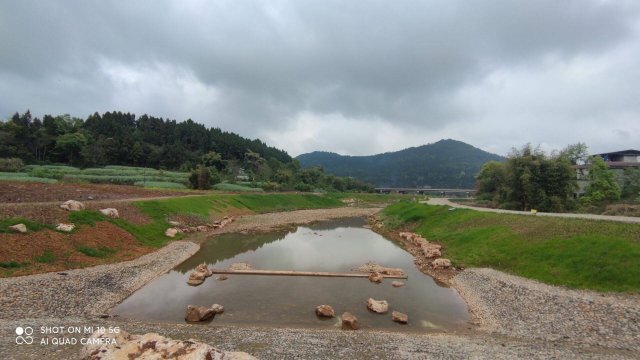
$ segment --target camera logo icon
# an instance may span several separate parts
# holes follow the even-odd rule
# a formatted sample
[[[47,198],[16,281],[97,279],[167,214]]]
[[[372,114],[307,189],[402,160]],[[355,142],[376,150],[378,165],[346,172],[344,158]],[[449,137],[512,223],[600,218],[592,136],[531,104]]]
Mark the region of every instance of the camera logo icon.
[[[23,327],[25,328],[18,326],[15,331],[16,335],[16,344],[25,344],[29,345],[33,343],[34,339],[32,335],[33,333],[33,328],[29,327]]]

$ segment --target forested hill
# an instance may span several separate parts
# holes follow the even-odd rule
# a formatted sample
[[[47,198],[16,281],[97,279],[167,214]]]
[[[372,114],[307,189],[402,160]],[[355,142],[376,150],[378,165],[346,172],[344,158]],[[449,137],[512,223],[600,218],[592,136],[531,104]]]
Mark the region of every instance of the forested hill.
[[[137,117],[133,114],[118,112],[95,113],[86,119],[75,118],[68,115],[56,116],[44,115],[42,119],[34,118],[28,111],[21,115],[17,113],[11,118],[5,121],[0,121],[0,157],[18,157],[29,163],[65,163],[80,166],[123,165],[146,166],[158,168],[176,169],[200,162],[203,155],[214,151],[226,160],[243,160],[248,151],[259,154],[261,158],[267,160],[274,159],[281,163],[289,163],[293,160],[286,152],[267,145],[258,139],[250,140],[233,133],[216,128],[208,128],[189,119],[182,122],[145,115]]]
[[[379,187],[417,187],[430,186],[434,188],[442,187],[451,188],[473,188],[475,181],[474,177],[479,171],[483,164],[492,160],[501,161],[505,159],[498,155],[486,152],[463,142],[449,139],[439,141],[435,143],[406,149],[400,151],[368,156],[345,156],[328,152],[315,152],[299,155],[297,158],[303,168],[318,166],[322,167],[325,172],[340,176],[350,176],[373,184]]]

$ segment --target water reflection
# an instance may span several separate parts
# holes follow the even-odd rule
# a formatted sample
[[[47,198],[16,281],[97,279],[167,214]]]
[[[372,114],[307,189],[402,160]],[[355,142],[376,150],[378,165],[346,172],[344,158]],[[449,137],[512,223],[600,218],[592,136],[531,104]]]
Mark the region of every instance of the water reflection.
[[[363,219],[344,219],[297,228],[293,231],[254,235],[229,234],[204,241],[198,253],[172,271],[142,288],[113,311],[118,314],[129,317],[182,322],[187,304],[210,305],[216,302],[225,306],[225,313],[216,317],[213,322],[217,324],[247,324],[277,326],[333,327],[337,320],[323,321],[315,317],[313,311],[315,306],[326,303],[334,307],[338,315],[348,310],[359,318],[363,328],[376,328],[427,331],[455,328],[467,322],[468,316],[465,304],[455,291],[438,286],[431,278],[420,273],[413,264],[413,258],[396,244],[363,227]],[[367,279],[238,275],[230,275],[227,281],[217,281],[215,275],[196,288],[186,285],[188,273],[203,261],[216,268],[225,268],[236,262],[247,262],[257,269],[313,271],[346,271],[372,260],[386,266],[403,268],[409,276],[404,287],[394,289],[389,278],[381,284],[372,284]],[[370,297],[387,300],[390,305],[390,313],[382,315],[370,313],[366,308],[366,300]],[[409,314],[409,324],[405,326],[391,322],[391,309]]]

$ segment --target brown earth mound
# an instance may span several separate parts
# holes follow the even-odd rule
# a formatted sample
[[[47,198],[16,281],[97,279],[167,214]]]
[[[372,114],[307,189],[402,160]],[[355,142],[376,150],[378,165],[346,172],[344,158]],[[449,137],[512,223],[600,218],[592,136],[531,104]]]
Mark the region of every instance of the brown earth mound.
[[[79,230],[71,234],[66,234],[47,229],[26,234],[0,234],[0,263],[7,264],[13,262],[22,265],[16,268],[0,268],[1,277],[56,271],[100,264],[130,260],[154,250],[143,246],[138,243],[134,236],[108,222],[98,222],[95,227],[87,226],[81,226]]]

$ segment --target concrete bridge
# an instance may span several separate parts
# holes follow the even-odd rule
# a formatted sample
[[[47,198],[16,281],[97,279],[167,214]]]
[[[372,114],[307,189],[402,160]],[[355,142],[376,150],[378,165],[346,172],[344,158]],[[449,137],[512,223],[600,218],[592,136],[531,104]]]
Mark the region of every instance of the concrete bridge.
[[[382,187],[378,187],[380,188],[375,188],[376,192],[390,194],[388,193],[411,194],[424,194],[433,196],[450,197],[471,197],[475,195],[476,189],[465,189],[443,188],[402,188]]]

